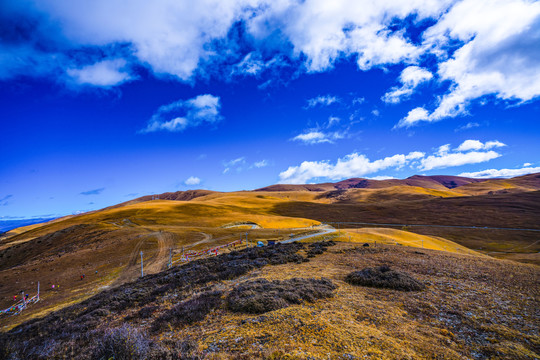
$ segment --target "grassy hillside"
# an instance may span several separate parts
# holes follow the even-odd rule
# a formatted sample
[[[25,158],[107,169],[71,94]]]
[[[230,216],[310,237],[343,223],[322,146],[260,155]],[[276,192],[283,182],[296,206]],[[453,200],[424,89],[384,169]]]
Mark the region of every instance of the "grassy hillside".
[[[191,263],[102,292],[85,301],[21,326],[0,336],[0,351],[16,353],[22,358],[38,358],[42,356],[92,358],[130,355],[134,358],[283,359],[347,359],[368,357],[374,359],[420,359],[505,358],[534,359],[540,356],[538,304],[539,267],[480,257],[433,250],[379,244],[366,247],[353,243],[339,243],[334,246],[292,244],[238,252]],[[424,288],[412,291],[351,285],[346,278],[351,272],[386,265],[393,273],[414,278]]]

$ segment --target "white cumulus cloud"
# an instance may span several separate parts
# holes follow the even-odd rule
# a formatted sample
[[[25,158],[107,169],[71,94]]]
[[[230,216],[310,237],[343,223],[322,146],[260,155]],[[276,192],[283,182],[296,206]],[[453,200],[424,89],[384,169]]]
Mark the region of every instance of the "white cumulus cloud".
[[[485,101],[502,100],[514,106],[539,98],[540,88],[540,2],[528,0],[414,0],[406,1],[384,0],[375,1],[361,0],[238,0],[234,1],[212,0],[187,1],[181,0],[130,1],[128,7],[124,1],[98,0],[78,2],[47,0],[5,2],[1,13],[2,32],[11,34],[10,41],[0,45],[0,80],[23,75],[72,79],[74,83],[110,87],[132,79],[129,72],[106,59],[123,59],[129,67],[144,67],[157,76],[193,83],[199,79],[215,75],[229,76],[233,73],[245,76],[255,76],[272,67],[280,68],[286,63],[296,67],[296,73],[329,71],[340,61],[355,61],[358,69],[364,71],[398,65],[405,67],[398,80],[402,85],[391,89],[382,99],[394,104],[409,96],[419,84],[432,79],[434,73],[438,82],[450,86],[442,93],[435,94],[435,107],[430,101],[414,110],[400,121],[400,126],[406,127],[467,114],[470,103],[477,99]],[[418,39],[411,39],[411,21],[422,26]],[[169,124],[173,128],[181,128],[184,123],[180,119]],[[283,74],[277,71],[270,83]]]
[[[292,166],[279,174],[280,183],[300,184],[307,183],[315,179],[325,178],[332,180],[340,180],[346,178],[365,176],[386,169],[400,169],[406,166],[423,171],[485,162],[503,156],[490,148],[507,146],[499,141],[488,141],[484,143],[469,141],[465,141],[460,146],[464,150],[452,149],[450,144],[444,144],[435,149],[431,155],[427,156],[424,152],[414,151],[407,154],[399,154],[372,161],[365,155],[355,152],[338,159],[334,164],[327,160],[317,161],[304,161],[300,165]],[[383,179],[382,175],[370,178],[377,179]]]
[[[187,179],[186,179],[184,183],[189,186],[196,185],[200,184],[201,183],[201,179],[197,177],[193,176],[192,176]]]
[[[467,106],[473,100],[488,95],[499,99],[521,103],[537,98],[540,94],[540,19],[540,2],[521,0],[499,0],[489,1],[465,0],[455,4],[439,20],[423,34],[424,46],[440,56],[441,61],[438,66],[438,74],[441,81],[450,81],[452,85],[447,93],[441,97],[436,108],[420,120],[429,122],[438,121],[445,118],[467,114]],[[447,52],[448,44],[462,42],[461,46],[449,57]],[[408,123],[413,126],[419,121]]]
[[[540,172],[540,167],[526,167],[518,169],[489,169],[476,172],[465,172],[458,175],[459,176],[475,178],[508,178]]]
[[[215,123],[221,121],[222,117],[220,114],[221,103],[220,105],[220,98],[209,94],[204,94],[188,100],[180,100],[160,107],[150,120],[145,128],[141,130],[141,133],[146,133],[159,131],[180,132],[189,127],[193,127],[198,126],[204,123]]]
[[[409,127],[412,126],[421,121],[428,121],[429,119],[429,114],[427,110],[421,107],[417,107],[417,108],[410,110],[405,118],[401,119],[399,123],[397,124],[396,124],[395,128],[405,127]]]
[[[473,151],[465,153],[451,153],[440,155],[432,155],[422,159],[421,163],[420,170],[426,171],[438,168],[454,167],[469,164],[474,164],[488,161],[499,157],[502,155],[494,151],[480,152],[482,151]]]
[[[456,150],[458,151],[481,150],[486,150],[497,147],[503,147],[507,145],[503,143],[498,141],[488,141],[485,143],[480,142],[482,141],[476,140],[466,140],[461,144],[460,144]]]
[[[354,153],[347,155],[343,158],[338,159],[336,163],[332,164],[327,161],[305,161],[297,166],[292,166],[279,174],[280,179],[280,183],[298,184],[307,183],[309,180],[317,178],[327,178],[333,180],[362,176],[367,174],[374,173],[381,170],[391,168],[399,168],[423,157],[425,153],[417,152],[412,152],[406,155],[404,154],[399,154],[384,158],[372,161],[362,154]]]
[[[393,87],[381,98],[384,102],[389,103],[395,104],[409,97],[413,94],[414,89],[420,84],[427,81],[431,80],[433,76],[429,70],[415,66],[409,66],[403,70],[399,78],[400,82],[402,83],[402,87]]]

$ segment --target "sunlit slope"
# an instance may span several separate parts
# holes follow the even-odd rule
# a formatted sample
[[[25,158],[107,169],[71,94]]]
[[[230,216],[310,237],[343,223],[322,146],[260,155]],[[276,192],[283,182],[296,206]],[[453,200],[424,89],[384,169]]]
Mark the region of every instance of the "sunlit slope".
[[[386,228],[362,228],[358,229],[342,229],[343,235],[339,238],[345,241],[370,243],[374,242],[386,244],[399,244],[405,246],[445,251],[462,254],[469,254],[479,256],[486,256],[481,254],[442,237],[427,236],[401,230]]]
[[[379,189],[356,189],[340,190],[323,193],[317,197],[318,202],[325,199],[335,202],[368,202],[376,203],[384,201],[410,201],[434,198],[461,197],[468,195],[449,189],[435,189],[412,186],[404,186],[400,185]]]
[[[492,179],[477,183],[471,183],[457,188],[456,191],[468,195],[477,195],[493,193],[522,192],[536,191],[540,189],[540,174],[536,173],[517,177],[509,179]]]
[[[118,227],[141,226],[149,227],[158,226],[176,226],[219,227],[232,222],[253,222],[264,228],[276,228],[305,227],[319,224],[318,221],[295,217],[282,216],[272,213],[273,206],[281,203],[298,200],[309,201],[314,198],[316,194],[306,193],[292,193],[288,194],[270,193],[235,192],[237,193],[215,193],[189,201],[161,200],[155,200],[129,204],[118,207],[113,207],[76,216],[63,218],[53,222],[16,229],[4,243],[22,239],[33,238],[68,227],[81,224],[91,224],[102,223]]]

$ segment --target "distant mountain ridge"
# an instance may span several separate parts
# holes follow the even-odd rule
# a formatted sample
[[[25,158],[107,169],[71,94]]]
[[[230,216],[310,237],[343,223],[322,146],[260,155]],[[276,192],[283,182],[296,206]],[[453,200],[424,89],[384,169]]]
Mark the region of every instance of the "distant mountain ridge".
[[[302,184],[298,185],[290,184],[278,184],[265,187],[254,190],[255,191],[319,191],[342,190],[355,188],[376,189],[397,186],[413,186],[439,190],[452,189],[473,183],[483,182],[490,179],[478,179],[455,176],[442,175],[428,176],[415,175],[405,179],[396,179],[378,180],[359,178],[353,178],[333,183],[309,184]]]
[[[27,219],[7,220],[0,220],[0,232],[6,232],[19,227],[30,225],[46,222],[56,219],[58,217],[50,217],[46,218],[31,218]]]

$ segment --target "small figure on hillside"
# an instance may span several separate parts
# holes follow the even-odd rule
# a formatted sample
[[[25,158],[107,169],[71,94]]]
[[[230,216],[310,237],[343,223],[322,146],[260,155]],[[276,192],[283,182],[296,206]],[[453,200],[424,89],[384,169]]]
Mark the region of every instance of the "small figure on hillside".
[[[17,295],[14,295],[13,298],[15,302],[17,299]]]
[[[84,275],[81,275],[80,278],[82,281],[84,277]]]
[[[95,274],[98,274],[98,270],[97,271],[96,269]]]
[[[52,286],[52,289],[56,288],[55,287],[54,283]]]

